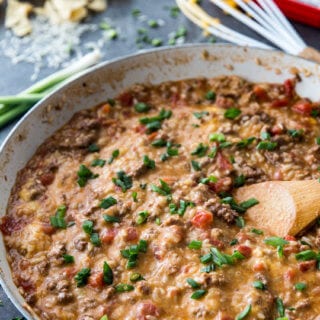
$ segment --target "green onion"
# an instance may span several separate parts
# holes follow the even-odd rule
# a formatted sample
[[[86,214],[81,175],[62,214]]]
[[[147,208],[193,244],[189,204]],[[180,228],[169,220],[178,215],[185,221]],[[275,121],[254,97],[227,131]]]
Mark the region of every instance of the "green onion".
[[[193,169],[196,171],[201,171],[201,167],[200,163],[194,160],[191,160],[191,164]]]
[[[278,313],[280,317],[284,317],[285,315],[285,308],[283,302],[281,298],[277,297],[276,301],[276,305]]]
[[[119,156],[120,152],[117,148],[116,151],[115,149],[112,153],[112,155],[108,160],[108,164],[111,164],[114,160],[115,159]]]
[[[191,295],[191,299],[196,299],[196,300],[201,298],[208,292],[205,290],[201,289],[196,291]]]
[[[179,7],[175,6],[171,7],[170,8],[170,16],[173,18],[177,18],[180,12],[180,11]]]
[[[240,217],[236,217],[236,225],[240,228],[244,228],[245,226],[245,222],[243,218],[244,217],[238,216]]]
[[[212,263],[212,264],[207,265],[201,269],[201,272],[209,273],[215,270],[215,264]]]
[[[235,177],[234,182],[234,187],[238,188],[244,185],[245,183],[245,177],[244,175],[240,175],[240,176]]]
[[[209,135],[209,140],[212,142],[216,141],[217,142],[225,142],[226,140],[225,135],[222,133],[213,133]]]
[[[202,241],[194,240],[193,240],[188,244],[188,248],[197,250],[201,249],[202,245]]]
[[[121,188],[123,192],[125,192],[133,186],[131,185],[133,185],[131,176],[129,176],[123,171],[118,171],[117,174],[117,178],[112,178],[113,183]]]
[[[262,132],[260,135],[261,139],[264,140],[269,140],[271,136],[270,133],[266,132]]]
[[[101,320],[109,320],[107,315],[103,315],[100,319]]]
[[[306,289],[307,285],[305,283],[301,282],[297,283],[294,285],[294,286],[297,291],[304,291]]]
[[[221,142],[219,146],[220,146],[221,149],[227,148],[232,146],[233,144],[231,142],[225,141],[226,142]]]
[[[161,220],[158,216],[155,220],[155,222],[157,225],[161,225]]]
[[[253,143],[253,141],[257,138],[253,137],[251,137],[243,139],[236,144],[237,147],[239,148],[243,148],[247,147]]]
[[[162,39],[158,38],[153,38],[151,41],[151,45],[155,47],[157,47],[161,46],[163,42]]]
[[[191,152],[191,155],[197,155],[195,156],[201,157],[205,156],[208,150],[208,146],[206,146],[202,143],[200,143],[197,147],[196,149]]]
[[[144,155],[143,158],[143,162],[146,167],[150,169],[154,169],[155,167],[155,161],[151,159],[146,155]]]
[[[132,197],[134,202],[138,202],[137,196],[138,196],[137,192],[133,191],[135,192],[132,192]]]
[[[232,239],[229,244],[231,246],[233,246],[239,243],[240,242],[236,239]]]
[[[101,241],[99,237],[99,234],[97,233],[92,233],[90,236],[90,242],[95,246],[99,246],[101,245]]]
[[[295,255],[296,259],[300,261],[304,261],[313,260],[318,258],[318,256],[315,251],[310,250],[306,250],[301,252],[300,252]]]
[[[84,187],[88,181],[88,180],[97,178],[99,176],[98,174],[94,174],[90,169],[85,166],[86,165],[81,164],[77,173],[78,177],[77,182],[80,187]]]
[[[86,285],[91,272],[91,269],[89,268],[83,268],[76,274],[74,278],[76,282],[77,287],[82,287]]]
[[[134,9],[132,9],[131,14],[133,17],[137,17],[141,14],[141,10],[136,8]]]
[[[214,176],[210,176],[205,178],[200,179],[200,183],[205,184],[212,183],[216,183],[218,180],[218,178]]]
[[[200,119],[207,115],[209,115],[209,112],[207,111],[203,111],[201,112],[194,112],[193,115],[198,119]]]
[[[88,150],[88,151],[92,153],[100,151],[100,147],[98,145],[94,143],[94,144],[89,145]]]
[[[120,222],[120,218],[116,216],[107,215],[103,215],[103,218],[106,222],[111,223],[118,223]]]
[[[138,217],[136,221],[136,222],[138,225],[143,224],[146,222],[149,215],[148,211],[143,211],[138,213]]]
[[[89,235],[91,235],[93,231],[93,221],[89,220],[87,220],[82,223],[82,228],[86,234],[87,233]]]
[[[103,280],[105,284],[110,285],[112,284],[114,279],[113,272],[111,268],[106,261],[105,263],[104,261],[103,268]]]
[[[264,240],[265,243],[274,247],[283,246],[287,244],[288,244],[290,243],[286,240],[282,238],[278,237],[269,237]]]
[[[134,107],[135,111],[139,113],[141,113],[149,111],[151,108],[151,106],[147,104],[142,102],[139,102],[135,104]]]
[[[278,145],[277,142],[264,141],[260,141],[257,146],[256,149],[259,150],[266,150],[270,151],[274,150],[277,146]]]
[[[224,116],[225,118],[230,119],[232,120],[236,118],[241,114],[241,110],[237,108],[230,108],[225,111]]]
[[[68,264],[74,263],[75,260],[73,256],[72,255],[64,254],[62,256],[64,260],[65,263]]]
[[[167,196],[171,194],[171,190],[167,183],[160,179],[160,187],[157,186],[152,184],[151,186],[151,190],[158,193],[159,194],[165,196]]]
[[[148,23],[149,27],[154,28],[160,27],[159,26],[159,25],[157,21],[153,19],[149,20]]]
[[[106,198],[102,200],[101,200],[100,204],[100,208],[107,209],[111,207],[116,204],[117,204],[117,200],[111,196],[110,196]]]
[[[258,235],[263,235],[264,233],[262,230],[254,228],[253,227],[250,231],[253,233],[257,234]]]
[[[208,155],[209,158],[215,158],[216,154],[217,154],[218,148],[215,146],[213,146],[210,151]]]
[[[140,273],[132,273],[130,276],[130,281],[133,282],[137,282],[145,279],[143,277]]]
[[[235,250],[231,256],[233,259],[237,260],[241,260],[245,259],[245,256],[242,254],[237,250]]]
[[[299,138],[303,136],[304,131],[301,129],[298,130],[294,129],[289,129],[287,132],[289,136],[291,136],[293,138]]]
[[[100,166],[98,167],[103,167],[105,165],[106,161],[107,160],[100,159],[96,159],[91,162],[91,166],[95,167]]]
[[[216,99],[216,95],[215,92],[214,92],[210,90],[211,91],[208,91],[205,95],[205,99],[209,100],[210,101],[214,101]]]
[[[157,139],[153,141],[152,141],[151,145],[155,147],[163,147],[167,145],[167,141],[163,139]]]
[[[263,282],[259,281],[254,281],[252,285],[254,288],[261,290],[265,290],[266,288],[265,284]]]
[[[254,198],[251,198],[241,203],[240,204],[241,207],[246,210],[260,203],[259,202],[258,200]]]
[[[134,286],[133,286],[129,284],[119,284],[115,286],[115,288],[116,292],[120,293],[132,291],[134,290]]]
[[[251,304],[249,304],[243,311],[236,316],[235,320],[242,320],[244,319],[250,314],[251,310]]]
[[[196,281],[191,278],[187,278],[186,281],[193,289],[197,289],[200,288],[200,284],[196,282]]]
[[[67,210],[67,207],[64,205],[58,207],[56,212],[55,215],[50,217],[50,225],[56,228],[66,229],[67,228],[67,224],[64,218],[65,218],[65,214]]]
[[[316,144],[319,145],[320,145],[320,137],[317,137],[316,140]]]

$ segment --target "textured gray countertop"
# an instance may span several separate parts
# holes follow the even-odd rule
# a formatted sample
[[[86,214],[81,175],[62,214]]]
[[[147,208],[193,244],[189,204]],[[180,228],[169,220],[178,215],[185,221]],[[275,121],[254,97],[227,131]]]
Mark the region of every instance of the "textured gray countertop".
[[[136,52],[138,49],[135,42],[137,35],[137,28],[146,27],[148,23],[139,21],[133,18],[131,14],[132,9],[137,8],[150,19],[161,19],[165,22],[163,26],[150,31],[152,36],[162,38],[165,44],[167,42],[169,33],[176,30],[181,26],[185,26],[188,31],[186,42],[207,42],[208,40],[203,37],[202,31],[184,18],[180,13],[177,18],[170,17],[168,8],[175,5],[174,0],[109,0],[109,9],[104,13],[96,15],[91,19],[90,23],[98,23],[107,17],[112,19],[113,24],[121,29],[121,31],[119,39],[106,44],[103,49],[104,59],[108,59],[118,57]],[[0,95],[16,94],[31,85],[30,75],[32,74],[33,67],[29,64],[23,63],[12,65],[9,59],[4,56],[3,52],[0,52]],[[221,11],[215,8],[206,1],[203,1],[205,6],[215,15],[221,18],[227,25],[256,39],[263,40],[252,31],[230,17],[223,15]],[[20,314],[8,299],[0,286],[0,320],[10,320],[20,316]],[[320,30],[296,23],[293,24],[308,44],[320,49]],[[15,123],[15,122],[0,130],[0,142],[1,144]],[[0,40],[4,36],[3,17],[3,9],[0,9]],[[94,32],[84,37],[88,37],[92,40],[97,40],[102,33]],[[41,71],[40,78],[52,73],[54,70],[46,68]]]

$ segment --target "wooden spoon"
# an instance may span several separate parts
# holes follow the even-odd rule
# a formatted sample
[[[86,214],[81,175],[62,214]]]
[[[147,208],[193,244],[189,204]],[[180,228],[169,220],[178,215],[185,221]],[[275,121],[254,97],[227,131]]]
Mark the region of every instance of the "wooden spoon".
[[[320,213],[320,184],[318,180],[307,180],[303,181],[272,181],[260,183],[242,187],[237,190],[234,196],[239,203],[255,197],[260,203],[247,210],[246,215],[249,223],[259,228],[267,230],[271,233],[281,237],[288,235],[296,235],[314,222]]]

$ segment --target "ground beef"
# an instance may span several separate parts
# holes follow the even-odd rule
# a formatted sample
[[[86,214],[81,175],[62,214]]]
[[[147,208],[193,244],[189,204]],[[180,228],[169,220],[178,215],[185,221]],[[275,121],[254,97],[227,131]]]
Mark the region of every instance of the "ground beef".
[[[246,184],[251,184],[266,181],[267,179],[267,177],[264,171],[260,168],[255,168],[246,164],[242,165],[239,173],[237,174],[242,175],[240,174],[244,175],[244,176],[246,180]]]
[[[204,205],[208,210],[218,217],[222,219],[226,222],[230,224],[235,222],[235,220],[238,216],[238,214],[235,210],[231,209],[229,204],[223,204],[218,201],[220,200],[214,199],[209,199]]]

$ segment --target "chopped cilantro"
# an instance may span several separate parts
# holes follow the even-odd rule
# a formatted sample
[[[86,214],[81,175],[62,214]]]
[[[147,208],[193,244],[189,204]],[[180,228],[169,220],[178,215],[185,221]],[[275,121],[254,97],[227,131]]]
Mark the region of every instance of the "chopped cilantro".
[[[132,177],[127,175],[124,171],[118,171],[117,174],[117,178],[112,178],[113,183],[118,186],[121,187],[122,191],[125,192],[132,187],[133,183],[132,182]]]
[[[111,268],[107,262],[104,262],[103,267],[103,280],[105,284],[110,285],[113,283],[114,275],[113,277],[113,272]]]
[[[76,274],[74,279],[75,279],[77,286],[78,287],[82,287],[86,285],[91,272],[91,269],[89,268],[83,268]]]
[[[80,187],[84,187],[88,181],[90,179],[94,179],[98,177],[99,176],[98,174],[94,174],[90,169],[85,166],[86,165],[81,164],[77,173],[78,177],[77,182]]]

